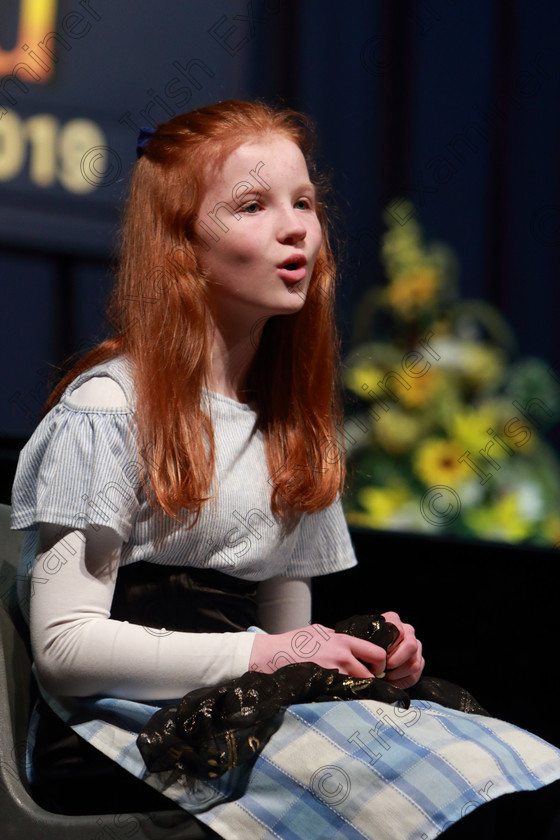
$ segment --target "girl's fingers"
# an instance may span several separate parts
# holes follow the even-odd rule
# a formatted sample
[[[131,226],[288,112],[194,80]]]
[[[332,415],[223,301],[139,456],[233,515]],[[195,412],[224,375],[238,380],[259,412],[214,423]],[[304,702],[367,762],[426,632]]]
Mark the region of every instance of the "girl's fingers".
[[[400,667],[395,669],[391,669],[387,671],[387,679],[391,681],[408,678],[412,676],[416,676],[416,681],[420,678],[424,665],[424,660],[422,656],[419,660],[415,660],[411,662],[406,663]]]
[[[413,636],[408,636],[395,648],[387,655],[387,667],[392,670],[401,666],[416,656],[420,655],[422,651],[422,643]]]
[[[404,624],[397,613],[393,612],[382,613],[386,620],[396,626],[399,631],[399,636],[387,653],[380,647],[364,640],[349,636],[344,636],[348,647],[348,651],[355,659],[338,667],[340,671],[356,677],[364,677],[379,676],[385,673],[389,683],[403,689],[410,688],[420,679],[424,666],[424,659],[422,655],[422,643],[416,638],[414,627],[409,624]],[[341,634],[335,634],[339,639]]]
[[[373,670],[368,668],[360,662],[356,661],[348,669],[348,671],[342,673],[348,673],[348,675],[353,677],[371,679],[374,675]],[[383,673],[380,669],[377,673]]]
[[[417,683],[420,678],[420,675],[412,675],[403,679],[395,680],[387,678],[387,682],[388,682],[395,687],[404,690],[406,690],[412,687]]]
[[[401,687],[400,682],[404,680],[408,681],[409,687],[417,682],[420,678],[424,669],[425,661],[423,657],[419,654],[401,666],[387,671],[387,680],[393,684],[397,684]]]
[[[378,675],[385,672],[387,665],[387,657],[384,649],[370,642],[355,637],[347,636],[350,641],[350,648],[351,652],[356,659],[369,664],[369,672],[366,676]],[[367,674],[360,674],[361,677]]]
[[[399,616],[396,612],[390,611],[382,614],[386,621],[396,626],[399,630],[402,638],[404,631],[404,625]],[[398,639],[395,644],[399,643]]]

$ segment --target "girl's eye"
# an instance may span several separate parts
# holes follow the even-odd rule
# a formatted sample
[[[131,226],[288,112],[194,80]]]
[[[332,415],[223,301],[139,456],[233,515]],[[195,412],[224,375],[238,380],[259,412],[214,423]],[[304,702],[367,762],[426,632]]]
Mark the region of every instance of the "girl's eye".
[[[296,207],[299,209],[310,209],[311,207],[311,203],[309,199],[307,198],[300,198],[296,203]]]
[[[250,214],[255,214],[258,210],[259,206],[257,202],[253,202],[243,207],[243,212]]]

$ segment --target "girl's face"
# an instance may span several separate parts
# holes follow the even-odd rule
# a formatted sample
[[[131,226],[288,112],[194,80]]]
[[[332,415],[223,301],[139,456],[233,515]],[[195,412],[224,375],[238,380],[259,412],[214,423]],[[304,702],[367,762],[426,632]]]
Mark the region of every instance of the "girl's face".
[[[196,227],[207,245],[198,245],[199,262],[208,274],[208,289],[214,313],[222,324],[249,331],[267,316],[296,313],[304,305],[313,269],[322,241],[322,233],[315,207],[315,193],[302,152],[296,144],[281,135],[274,135],[242,144],[226,159],[218,175],[208,179],[199,210],[199,221],[205,225]],[[210,229],[218,241],[208,233]]]

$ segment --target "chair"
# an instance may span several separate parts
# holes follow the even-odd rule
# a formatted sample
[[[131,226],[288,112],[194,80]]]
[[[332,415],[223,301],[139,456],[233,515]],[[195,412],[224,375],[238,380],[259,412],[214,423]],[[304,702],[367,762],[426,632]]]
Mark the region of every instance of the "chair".
[[[31,670],[31,664],[26,637],[26,625],[18,611],[15,593],[15,584],[22,533],[10,531],[10,506],[0,504],[0,813],[2,817],[2,840],[19,840],[22,836],[29,840],[81,840],[85,838],[125,836],[141,840],[206,840],[219,836],[185,812],[174,810],[147,813],[70,816],[53,813],[42,808],[31,797],[24,767],[25,746],[31,709],[37,690]]]

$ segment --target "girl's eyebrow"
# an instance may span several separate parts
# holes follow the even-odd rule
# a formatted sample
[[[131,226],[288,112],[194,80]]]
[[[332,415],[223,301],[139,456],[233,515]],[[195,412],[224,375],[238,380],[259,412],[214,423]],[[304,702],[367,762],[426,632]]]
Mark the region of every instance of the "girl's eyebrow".
[[[310,192],[315,196],[316,190],[315,186],[309,182],[305,182],[296,186],[293,190],[295,192],[306,191]],[[251,187],[241,193],[241,197],[244,198],[245,196],[256,195],[258,196],[263,194],[263,190],[256,187]]]
[[[258,197],[262,195],[263,190],[256,187],[252,187],[240,193],[239,200],[244,200],[248,196],[256,196]]]
[[[296,188],[296,191],[306,191],[304,190],[310,191],[315,197],[316,191],[316,189],[314,185],[309,182],[305,182],[300,185]]]

